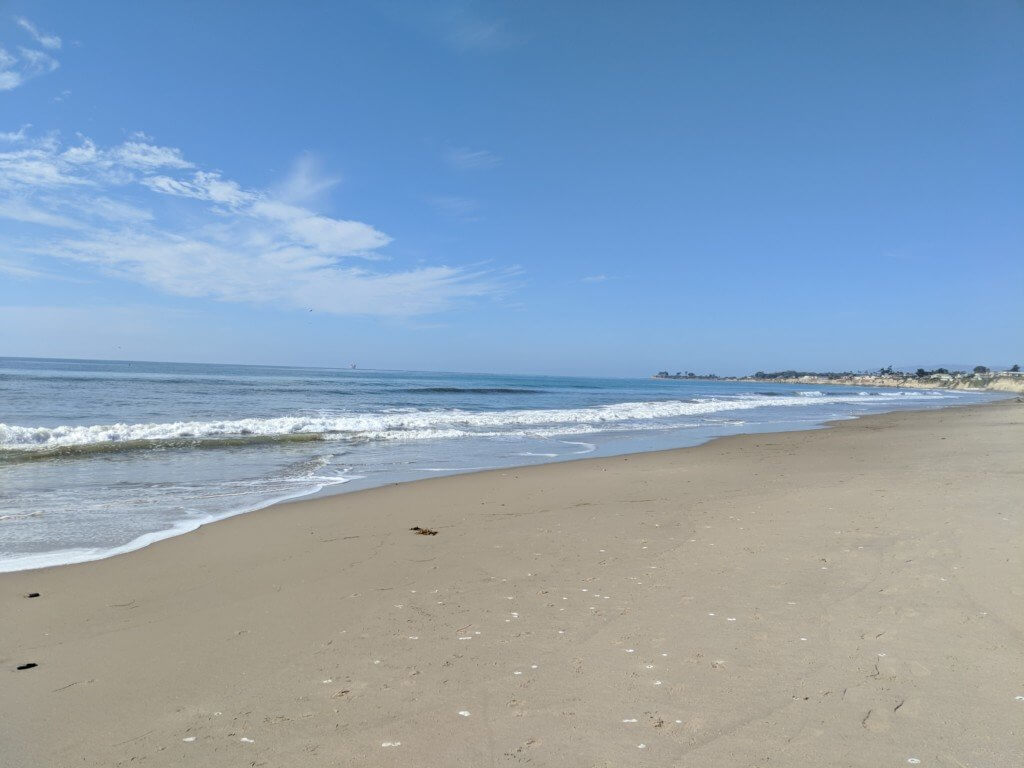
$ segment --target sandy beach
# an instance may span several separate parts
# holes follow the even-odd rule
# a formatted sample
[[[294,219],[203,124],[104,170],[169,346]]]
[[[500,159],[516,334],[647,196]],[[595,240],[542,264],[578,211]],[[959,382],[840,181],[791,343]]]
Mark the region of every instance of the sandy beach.
[[[986,405],[865,417],[822,430],[729,437],[695,448],[442,478],[272,507],[101,562],[0,575],[0,765],[28,768],[47,766],[685,766],[1020,766],[1024,757],[1024,404],[1007,401]],[[430,527],[437,535],[418,535],[412,526]]]

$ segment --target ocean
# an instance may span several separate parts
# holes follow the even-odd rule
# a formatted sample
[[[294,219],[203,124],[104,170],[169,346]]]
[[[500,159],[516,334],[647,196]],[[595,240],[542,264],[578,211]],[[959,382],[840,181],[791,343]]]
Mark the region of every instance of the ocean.
[[[110,361],[0,358],[0,572],[92,560],[131,550],[215,520],[304,496],[348,491],[438,475],[696,445],[722,435],[812,428],[826,421],[894,410],[932,408],[994,399],[993,395],[946,391],[821,387],[749,382],[590,378]]]

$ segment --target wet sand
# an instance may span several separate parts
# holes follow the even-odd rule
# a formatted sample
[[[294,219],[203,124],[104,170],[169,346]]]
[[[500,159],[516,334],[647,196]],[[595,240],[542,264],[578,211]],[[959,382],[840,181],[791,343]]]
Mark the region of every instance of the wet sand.
[[[1024,764],[1024,403],[1005,403],[868,417],[816,431],[730,437],[696,448],[441,478],[275,507],[220,522],[129,554],[93,563],[0,576],[0,766],[491,766],[529,764],[541,766],[1018,766]],[[411,526],[435,528],[437,536],[415,534]]]

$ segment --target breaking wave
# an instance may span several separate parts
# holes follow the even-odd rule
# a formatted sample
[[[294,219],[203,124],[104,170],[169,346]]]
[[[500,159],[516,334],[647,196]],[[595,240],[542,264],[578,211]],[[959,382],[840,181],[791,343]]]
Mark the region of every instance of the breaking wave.
[[[542,394],[544,390],[521,388],[477,387],[448,387],[439,386],[435,387],[408,388],[400,391],[407,394]]]
[[[473,436],[567,435],[626,428],[647,429],[665,428],[667,420],[725,412],[761,408],[807,407],[809,397],[815,405],[863,402],[865,395],[847,394],[828,395],[817,392],[785,396],[758,394],[678,400],[630,402],[570,409],[517,409],[486,412],[446,409],[367,413],[345,413],[162,423],[45,426],[23,426],[0,424],[0,457],[8,460],[99,451],[128,451],[158,447],[181,448],[216,448],[267,442],[322,440],[350,440],[355,441],[443,439]],[[933,392],[887,392],[877,396],[906,400],[943,398],[949,395]]]

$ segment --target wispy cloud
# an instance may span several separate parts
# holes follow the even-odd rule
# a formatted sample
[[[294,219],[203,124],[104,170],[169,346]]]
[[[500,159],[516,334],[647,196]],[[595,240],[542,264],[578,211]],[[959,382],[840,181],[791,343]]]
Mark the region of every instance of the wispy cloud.
[[[19,46],[19,53],[24,74],[28,77],[32,77],[43,74],[55,71],[59,67],[59,63],[54,57],[47,53],[39,50]]]
[[[480,269],[442,265],[370,270],[366,264],[388,260],[382,250],[392,239],[369,224],[326,216],[298,201],[314,199],[330,182],[317,175],[308,158],[300,158],[287,180],[273,190],[249,189],[215,170],[196,167],[180,149],[160,145],[139,134],[120,145],[104,149],[86,137],[68,146],[52,135],[25,141],[23,146],[0,153],[0,217],[20,222],[19,237],[8,236],[8,251],[23,260],[69,262],[86,265],[118,278],[142,283],[174,295],[308,308],[329,313],[406,316],[443,311],[464,299],[500,293],[501,279]],[[23,277],[39,266],[22,261],[16,265]]]
[[[111,154],[111,159],[114,164],[119,164],[127,168],[149,171],[165,168],[176,169],[188,169],[193,167],[192,163],[185,160],[180,149],[153,145],[149,141],[148,137],[136,136],[134,140],[126,142],[115,148]]]
[[[16,68],[19,63],[17,57],[11,54],[4,48],[0,46],[0,91],[12,90],[21,85],[24,79],[21,73]]]
[[[26,200],[15,197],[10,197],[5,199],[0,199],[0,218],[6,219],[23,223],[36,224],[48,227],[67,229],[75,228],[79,225],[76,220],[67,216],[32,204]]]
[[[0,141],[8,143],[19,143],[25,141],[28,135],[27,132],[31,128],[31,124],[26,124],[16,131],[0,132]]]
[[[16,54],[0,45],[0,91],[7,91],[15,89],[34,77],[54,71],[59,67],[59,62],[48,51],[58,50],[61,46],[61,39],[56,36],[42,34],[30,21],[22,17],[17,17],[14,22],[30,35],[35,42],[47,50],[42,50],[32,47],[18,46]]]
[[[284,202],[295,204],[309,204],[319,202],[325,193],[338,184],[341,180],[338,176],[326,174],[318,157],[308,152],[299,156],[294,162],[290,171],[283,181],[271,190],[274,197]]]
[[[446,38],[458,48],[470,51],[493,51],[509,47],[512,42],[504,21],[480,17],[465,9],[453,9],[445,16]]]
[[[0,257],[0,274],[17,279],[50,279],[58,277],[53,274],[27,266],[23,261],[8,259]],[[7,327],[18,327],[13,325]]]
[[[447,216],[464,220],[475,220],[474,214],[479,210],[479,203],[474,199],[458,196],[446,195],[444,196],[437,196],[430,198],[430,202],[435,208],[439,212]]]
[[[55,35],[46,35],[40,32],[36,26],[30,21],[23,17],[16,17],[15,22],[26,31],[42,46],[50,50],[57,50],[61,48],[62,44],[61,38]]]
[[[451,166],[463,170],[481,170],[494,168],[501,163],[501,158],[490,150],[482,149],[472,149],[464,147],[447,148],[444,155],[445,159]]]
[[[596,275],[591,275],[581,278],[581,282],[588,283],[600,283],[609,280],[608,276],[604,274],[594,274]]]
[[[483,54],[497,52],[513,46],[518,42],[516,35],[505,20],[493,15],[493,4],[480,3],[473,0],[448,0],[442,3],[410,3],[382,0],[375,5],[400,23],[411,25],[429,34],[447,46],[459,52]]]
[[[218,173],[212,172],[196,171],[191,178],[176,178],[164,175],[155,175],[142,177],[139,182],[154,191],[166,194],[232,206],[236,206],[254,199],[253,193],[247,192],[236,182],[222,178]]]

